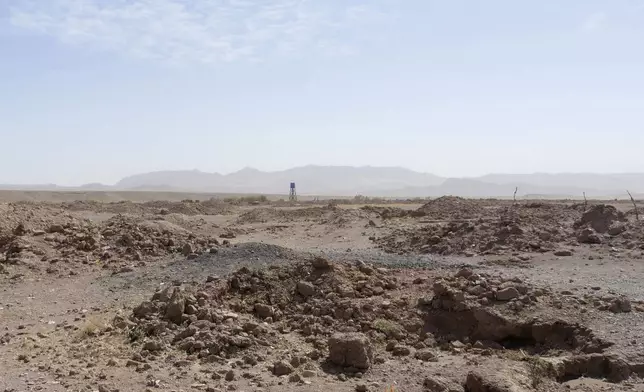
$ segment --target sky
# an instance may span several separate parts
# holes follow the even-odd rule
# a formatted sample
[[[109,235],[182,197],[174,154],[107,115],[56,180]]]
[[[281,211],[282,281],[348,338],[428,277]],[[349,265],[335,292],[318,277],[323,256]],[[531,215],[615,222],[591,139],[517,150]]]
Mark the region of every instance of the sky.
[[[228,173],[250,166],[263,170],[281,170],[306,164],[398,166],[445,176],[474,176],[490,173],[575,172],[644,172],[644,0],[486,0],[0,0],[0,183],[77,185],[91,182],[114,183],[126,175],[158,170],[193,170]]]

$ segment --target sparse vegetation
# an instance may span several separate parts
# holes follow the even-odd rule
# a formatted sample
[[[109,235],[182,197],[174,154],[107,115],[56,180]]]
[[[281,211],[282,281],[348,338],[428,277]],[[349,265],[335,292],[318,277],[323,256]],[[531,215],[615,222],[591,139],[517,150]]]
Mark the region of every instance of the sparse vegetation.
[[[383,333],[388,336],[393,336],[400,333],[402,331],[402,327],[397,323],[393,321],[380,318],[382,319],[377,319],[373,321],[372,327],[376,330]]]
[[[106,327],[105,323],[99,318],[94,316],[89,316],[86,320],[81,328],[80,333],[81,331],[81,337],[85,338],[94,336],[100,332],[100,331]]]
[[[521,359],[525,362],[528,369],[532,387],[537,388],[543,384],[546,380],[554,378],[556,374],[553,364],[539,357],[535,356],[525,356]]]
[[[133,327],[131,327],[127,329],[128,342],[132,343],[142,341],[145,336],[145,332],[140,328],[137,326]]]

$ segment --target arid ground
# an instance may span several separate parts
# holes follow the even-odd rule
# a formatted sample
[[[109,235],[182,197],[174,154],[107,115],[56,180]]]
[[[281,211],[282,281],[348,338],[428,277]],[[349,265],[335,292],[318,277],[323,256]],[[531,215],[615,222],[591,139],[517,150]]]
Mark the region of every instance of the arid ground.
[[[602,202],[479,200],[444,197],[417,204],[306,202],[294,205],[273,201],[223,201],[201,197],[181,201],[176,195],[106,195],[99,202],[75,195],[3,192],[0,207],[0,391],[398,391],[475,392],[644,390],[644,226],[630,202]]]

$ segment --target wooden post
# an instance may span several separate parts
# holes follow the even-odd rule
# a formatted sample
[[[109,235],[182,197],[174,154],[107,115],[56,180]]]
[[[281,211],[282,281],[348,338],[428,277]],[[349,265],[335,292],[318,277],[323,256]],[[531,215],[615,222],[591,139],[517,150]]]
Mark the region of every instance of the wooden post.
[[[518,187],[515,187],[513,198],[514,204],[516,204],[516,196],[518,189]]]
[[[636,203],[633,197],[629,191],[627,189],[627,192],[631,200],[634,207],[636,218],[637,221],[639,221],[639,215]]]
[[[583,192],[584,202],[584,211],[587,211],[587,200],[585,192]]]

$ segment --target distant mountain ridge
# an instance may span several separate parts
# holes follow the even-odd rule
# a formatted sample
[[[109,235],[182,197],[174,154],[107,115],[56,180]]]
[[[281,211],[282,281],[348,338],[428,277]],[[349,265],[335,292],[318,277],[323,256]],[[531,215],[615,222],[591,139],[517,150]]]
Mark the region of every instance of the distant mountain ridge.
[[[383,167],[321,166],[309,165],[280,171],[266,172],[249,167],[229,174],[211,173],[194,170],[160,171],[133,175],[124,178],[114,185],[88,184],[78,187],[62,187],[54,185],[0,185],[0,189],[46,190],[97,190],[182,191],[197,192],[287,194],[290,181],[296,183],[299,194],[327,196],[352,196],[356,195],[396,197],[433,197],[447,195],[470,197],[510,197],[518,186],[517,196],[534,195],[569,197],[579,197],[585,192],[588,197],[625,197],[627,188],[634,194],[644,194],[644,173],[603,174],[587,173],[575,173],[491,174],[470,178],[447,178],[398,167]]]
[[[137,187],[167,185],[184,190],[238,193],[268,193],[273,194],[288,193],[289,182],[295,182],[299,192],[310,194],[333,195],[339,196],[399,189],[410,186],[418,187],[440,185],[445,179],[436,175],[416,172],[404,168],[388,167],[313,166],[313,165],[272,172],[265,172],[250,168],[245,168],[239,171],[225,175],[198,171],[168,171],[140,174],[127,177],[118,182],[114,187],[122,189]]]

